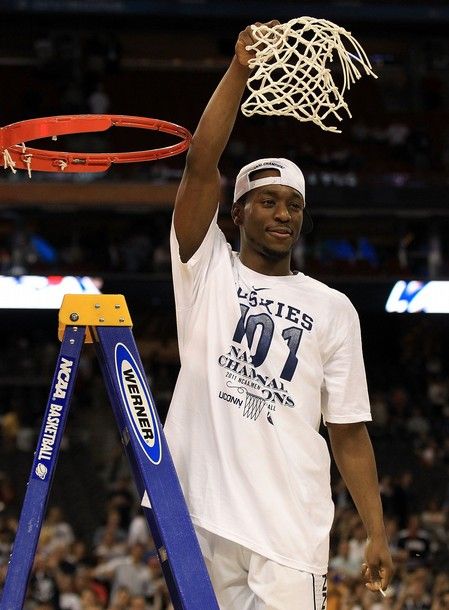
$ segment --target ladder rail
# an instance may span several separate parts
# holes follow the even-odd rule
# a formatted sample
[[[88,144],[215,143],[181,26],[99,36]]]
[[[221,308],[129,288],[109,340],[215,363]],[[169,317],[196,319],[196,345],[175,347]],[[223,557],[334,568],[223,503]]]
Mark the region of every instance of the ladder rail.
[[[18,527],[11,554],[0,604],[0,610],[20,610],[23,606],[46,509],[69,410],[85,335],[85,327],[66,327],[61,345],[51,386],[29,479],[19,520]]]

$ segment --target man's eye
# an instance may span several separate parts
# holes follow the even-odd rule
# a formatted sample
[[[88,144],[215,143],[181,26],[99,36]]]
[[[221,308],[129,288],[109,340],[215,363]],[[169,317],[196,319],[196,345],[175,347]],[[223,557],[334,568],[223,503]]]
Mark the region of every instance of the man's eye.
[[[275,203],[273,199],[265,199],[261,202],[265,205],[270,206],[275,204],[273,203]]]

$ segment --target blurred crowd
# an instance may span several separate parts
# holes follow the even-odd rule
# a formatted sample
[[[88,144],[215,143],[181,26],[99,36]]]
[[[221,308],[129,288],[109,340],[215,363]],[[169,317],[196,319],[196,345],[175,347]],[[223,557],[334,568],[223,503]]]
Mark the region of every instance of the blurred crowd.
[[[104,224],[104,213],[90,210],[73,218],[68,224],[66,217],[52,213],[0,212],[0,274],[17,276],[33,274],[42,275],[132,275],[170,272],[169,239],[171,212],[168,208],[154,211],[136,213],[116,212],[109,215],[108,224]],[[405,278],[442,279],[449,274],[449,218],[424,222],[416,218],[365,217],[363,221],[351,219],[343,223],[341,218],[327,218],[315,214],[311,203],[311,212],[317,228],[309,235],[300,237],[293,255],[295,268],[313,276],[337,275],[354,276],[385,276]],[[238,246],[238,231],[232,223],[227,205],[222,205],[219,223],[235,250]]]
[[[379,79],[363,78],[347,93],[353,119],[341,120],[341,134],[335,135],[289,118],[255,116],[250,119],[240,119],[222,161],[223,174],[231,180],[243,163],[262,156],[287,156],[304,168],[309,185],[356,187],[362,185],[387,185],[393,188],[446,184],[449,164],[449,131],[447,125],[449,102],[449,46],[444,36],[403,31],[392,40],[388,33],[358,25],[356,29]],[[195,25],[200,50],[186,43],[184,24],[172,23],[173,31],[164,30],[151,37],[141,30],[115,25],[109,32],[82,29],[74,22],[72,28],[62,27],[55,21],[35,25],[27,38],[27,45],[5,30],[0,50],[10,90],[10,99],[3,100],[0,115],[2,125],[29,118],[55,115],[92,113],[132,114],[172,120],[193,130],[203,106],[228,61],[233,49],[232,41],[242,23],[229,24],[229,33],[218,34]],[[134,142],[142,143],[138,132],[124,135],[120,129],[107,134],[96,133],[69,138],[68,144],[90,147],[91,152],[120,149],[125,144],[132,150]],[[128,175],[135,179],[159,179],[146,164],[136,164]],[[181,164],[163,165],[156,171],[163,179],[175,178]],[[119,174],[120,167],[103,177],[114,181]],[[4,180],[14,180],[19,177],[8,171],[1,174]],[[189,86],[189,101],[178,94]],[[46,174],[45,180],[60,179],[59,174]],[[129,91],[140,92],[130,99]]]
[[[446,37],[405,29],[390,37],[389,32],[359,24],[354,31],[366,49],[378,78],[362,78],[347,94],[353,118],[341,121],[342,134],[336,135],[286,117],[240,117],[220,165],[223,178],[223,217],[229,210],[234,178],[242,165],[262,156],[283,156],[296,161],[305,173],[310,207],[315,217],[316,231],[298,244],[295,254],[296,267],[312,274],[380,275],[440,278],[448,274],[449,223],[446,198],[449,163],[449,45]],[[193,24],[198,49],[187,42],[184,23],[172,22],[172,29],[162,28],[149,36],[145,29],[116,24],[108,31],[81,28],[75,20],[71,26],[42,18],[27,32],[26,41],[11,34],[5,21],[0,54],[10,92],[0,108],[0,124],[41,116],[88,113],[134,114],[171,120],[193,130],[203,107],[232,53],[233,23],[223,33]],[[150,209],[132,207],[132,212],[109,213],[105,231],[104,216],[89,209],[69,223],[59,209],[43,209],[29,201],[26,211],[3,200],[0,216],[0,273],[18,275],[25,273],[149,273],[169,270],[168,233],[173,199]],[[180,180],[184,158],[180,156],[147,164],[115,165],[109,172],[72,175],[61,172],[33,174],[32,181],[41,182],[139,181],[149,192],[152,185],[175,184]],[[129,150],[153,147],[151,131],[112,129],[107,132],[74,135],[41,146],[90,151]],[[0,180],[18,184],[29,179],[26,172],[3,171]],[[234,243],[238,236],[224,219],[227,234]],[[162,138],[156,146],[168,143]]]
[[[449,589],[449,383],[447,325],[423,316],[404,323],[393,337],[387,324],[383,324],[385,333],[379,341],[379,319],[362,318],[362,326],[367,332],[365,351],[374,422],[369,425],[378,463],[380,488],[389,540],[395,563],[395,576],[384,598],[367,590],[360,576],[366,534],[338,472],[333,470],[333,494],[336,510],[333,529],[329,575],[328,610],[442,610],[448,607]],[[118,437],[91,349],[83,353],[75,397],[61,456],[63,469],[71,454],[84,455],[87,463],[77,461],[74,470],[64,470],[64,478],[71,477],[61,494],[62,480],[56,479],[31,578],[26,610],[169,610],[170,602],[154,545],[151,539]],[[0,378],[2,393],[0,421],[2,464],[0,483],[0,564],[3,577],[14,537],[27,474],[40,425],[46,393],[56,357],[57,344],[44,342],[38,329],[20,340],[5,341]],[[171,313],[143,314],[136,319],[136,341],[163,421],[180,364]],[[84,469],[94,479],[95,493],[87,489],[87,475],[78,483]],[[86,511],[87,495],[97,495],[98,507]],[[19,478],[15,471],[21,455],[27,464]]]
[[[77,537],[71,525],[65,518],[59,506],[54,505],[49,508],[41,533],[39,544],[35,557],[24,610],[173,610],[154,545],[144,518],[139,512],[125,519],[124,512],[132,507],[125,505],[126,496],[124,491],[119,495],[110,494],[104,522],[99,523],[89,544]],[[1,518],[1,579],[4,580],[8,558],[17,523],[16,518],[10,516]]]
[[[308,185],[328,202],[316,201],[315,232],[298,242],[294,255],[295,267],[314,276],[347,275],[415,277],[444,279],[448,274],[449,217],[445,209],[449,162],[449,45],[447,37],[403,29],[393,41],[386,33],[364,31],[368,53],[379,79],[362,79],[348,97],[354,119],[341,122],[343,134],[336,136],[290,120],[261,117],[241,119],[221,162],[224,195],[219,223],[233,245],[239,237],[228,217],[233,178],[244,163],[263,156],[288,156],[303,168]],[[374,420],[369,426],[378,462],[379,481],[389,539],[396,570],[385,597],[368,592],[360,576],[366,534],[337,471],[333,471],[333,494],[336,508],[328,583],[328,610],[449,610],[449,346],[447,321],[416,316],[392,330],[385,318],[361,319],[371,338],[364,347]],[[81,361],[73,407],[61,450],[61,478],[56,477],[32,572],[25,610],[168,610],[172,608],[154,544],[148,530],[121,446],[93,351],[86,349]],[[52,114],[108,113],[152,116],[177,122],[192,130],[232,51],[233,27],[226,33],[194,24],[199,49],[185,45],[185,23],[175,32],[113,26],[88,31],[76,24],[52,27],[37,19],[31,28],[23,22],[20,36],[0,22],[0,51],[8,95],[1,100],[0,124]],[[68,215],[38,206],[22,209],[4,200],[0,214],[0,274],[36,274],[114,275],[130,278],[170,272],[168,234],[173,200],[156,209],[106,212],[91,209]],[[4,579],[58,347],[39,324],[22,332],[17,326],[3,324],[0,366],[0,583]],[[179,367],[173,312],[145,312],[145,303],[134,322],[135,335],[162,421],[166,414]],[[144,187],[178,182],[184,158],[169,161],[114,169],[105,175],[81,174],[74,180],[138,180]],[[97,151],[146,148],[139,135],[117,132],[69,138],[67,149]],[[0,176],[1,181],[19,185],[29,177],[5,170]],[[65,182],[74,179],[61,173],[34,176],[32,180]],[[396,194],[401,192],[406,203],[414,188],[415,202],[395,210]],[[333,201],[339,188],[353,201]]]

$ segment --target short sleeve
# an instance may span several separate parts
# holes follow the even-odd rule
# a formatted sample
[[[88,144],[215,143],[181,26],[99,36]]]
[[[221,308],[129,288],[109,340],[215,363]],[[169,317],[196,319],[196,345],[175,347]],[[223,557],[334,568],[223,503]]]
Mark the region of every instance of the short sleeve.
[[[185,264],[180,260],[179,246],[173,222],[171,226],[170,241],[173,283],[177,310],[180,310],[191,307],[195,301],[200,295],[208,274],[212,272],[219,260],[230,249],[224,236],[217,224],[218,207],[215,214],[201,244],[193,256]]]
[[[324,363],[324,381],[322,391],[322,411],[324,423],[354,423],[364,421],[371,421],[371,415],[365,369],[363,357],[359,316],[350,302],[346,300],[343,314],[339,316],[339,322],[341,334],[341,339],[332,353]]]

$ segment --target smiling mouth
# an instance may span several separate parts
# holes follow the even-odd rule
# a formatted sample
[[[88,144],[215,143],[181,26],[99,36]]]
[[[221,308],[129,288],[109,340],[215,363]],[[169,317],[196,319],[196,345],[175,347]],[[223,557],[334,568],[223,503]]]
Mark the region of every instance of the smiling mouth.
[[[291,237],[292,235],[292,230],[288,228],[284,227],[277,227],[275,228],[266,229],[268,233],[275,236],[276,237],[284,238]]]

